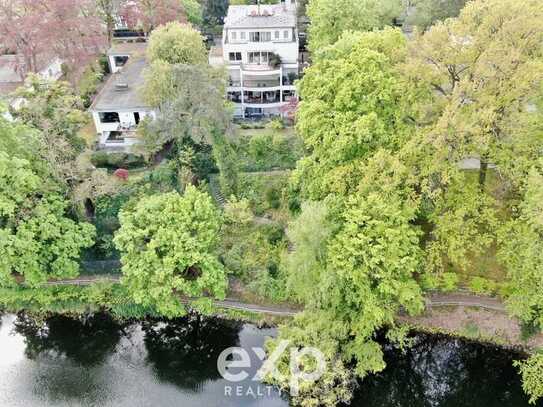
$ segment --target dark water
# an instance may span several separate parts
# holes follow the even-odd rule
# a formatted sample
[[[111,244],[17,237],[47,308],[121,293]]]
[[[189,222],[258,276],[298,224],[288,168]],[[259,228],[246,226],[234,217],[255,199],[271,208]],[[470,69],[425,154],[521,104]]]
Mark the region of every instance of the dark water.
[[[0,330],[0,407],[67,406],[164,406],[203,407],[226,406],[288,406],[286,399],[268,386],[250,380],[260,365],[259,360],[250,348],[262,346],[266,336],[274,335],[274,330],[258,328],[252,325],[195,316],[170,322],[154,321],[120,324],[102,313],[82,320],[56,316],[40,322],[22,314],[2,316]],[[510,363],[515,356],[502,350],[440,337],[418,336],[414,346],[405,355],[387,347],[386,358],[389,366],[386,371],[363,382],[352,405],[358,407],[404,407],[433,406],[456,407],[527,406],[526,398],[522,393],[518,376]],[[216,368],[218,356],[224,348],[239,346],[247,350],[252,360],[249,379],[233,384],[223,379]]]

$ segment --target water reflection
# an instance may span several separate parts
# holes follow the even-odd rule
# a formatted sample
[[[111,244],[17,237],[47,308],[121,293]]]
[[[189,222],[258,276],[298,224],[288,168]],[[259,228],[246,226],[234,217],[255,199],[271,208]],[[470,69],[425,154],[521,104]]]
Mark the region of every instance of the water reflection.
[[[54,316],[42,321],[24,313],[20,313],[14,323],[14,332],[24,337],[26,345],[25,354],[28,359],[47,358],[53,359],[66,358],[85,367],[91,367],[101,364],[114,352],[123,332],[123,325],[117,323],[107,314],[96,314],[79,318],[70,318],[62,316]]]
[[[512,361],[520,356],[499,349],[437,335],[418,335],[415,339],[414,345],[403,354],[390,346],[386,347],[385,357],[387,362],[387,369],[382,373],[363,381],[352,406],[359,407],[367,406],[398,407],[479,407],[528,406],[527,399],[522,391],[518,374],[512,366]]]
[[[274,335],[274,330],[264,330],[251,325],[192,315],[172,321],[149,320],[118,323],[105,314],[97,314],[81,319],[56,316],[42,320],[23,314],[15,315],[7,314],[0,318],[0,406],[19,407],[66,407],[89,406],[111,407],[162,406],[205,407],[284,407],[289,404],[276,393],[263,397],[225,397],[225,386],[233,385],[220,377],[216,369],[217,356],[227,347],[240,346],[247,350],[252,360],[250,378],[257,371],[259,361],[250,348],[262,346],[267,335]],[[415,338],[415,344],[403,354],[388,345],[384,349],[388,367],[383,373],[364,379],[351,405],[359,407],[528,407],[519,378],[511,362],[517,356],[504,350],[437,336],[420,335]],[[241,384],[245,390],[259,385],[249,379]]]
[[[197,314],[190,314],[186,317],[167,322],[146,321],[141,325],[145,335],[144,340],[148,354],[147,359],[151,363],[156,374],[160,380],[172,383],[184,389],[192,391],[201,391],[203,382],[220,379],[220,375],[217,370],[217,359],[220,353],[226,348],[239,345],[239,332],[242,327],[242,323],[211,318],[203,318]]]

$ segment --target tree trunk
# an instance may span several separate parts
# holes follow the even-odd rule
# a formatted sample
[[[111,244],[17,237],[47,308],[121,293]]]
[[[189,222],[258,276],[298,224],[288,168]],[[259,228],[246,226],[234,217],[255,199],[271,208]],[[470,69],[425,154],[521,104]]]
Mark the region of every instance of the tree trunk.
[[[488,167],[488,162],[486,158],[487,157],[481,157],[480,161],[479,180],[479,186],[482,192],[484,190],[486,182]]]

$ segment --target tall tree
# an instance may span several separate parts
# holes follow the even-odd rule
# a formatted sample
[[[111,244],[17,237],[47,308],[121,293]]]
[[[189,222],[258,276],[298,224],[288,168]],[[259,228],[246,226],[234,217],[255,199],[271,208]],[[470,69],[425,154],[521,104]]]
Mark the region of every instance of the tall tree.
[[[434,91],[434,98],[426,103],[428,115],[427,142],[435,148],[436,154],[430,154],[434,162],[441,161],[445,163],[457,162],[470,155],[481,158],[480,183],[484,186],[489,163],[495,163],[512,182],[518,183],[538,156],[542,146],[541,134],[533,130],[529,106],[540,93],[543,76],[543,50],[540,45],[543,38],[543,31],[539,26],[543,13],[539,3],[535,0],[520,2],[512,0],[486,0],[468,3],[457,19],[451,19],[436,25],[413,42],[411,49],[414,58],[407,70],[411,80],[417,80],[428,84]]]
[[[408,23],[421,27],[422,29],[426,29],[435,23],[450,18],[457,17],[460,13],[462,9],[469,0],[415,0],[413,3],[414,11],[408,18]]]
[[[77,133],[81,127],[89,120],[83,108],[83,103],[80,97],[76,95],[73,89],[67,82],[61,81],[54,82],[42,79],[36,75],[30,75],[23,86],[17,90],[16,95],[25,100],[13,114],[24,123],[40,131],[40,136],[44,142],[41,153],[51,164],[54,171],[54,176],[62,183],[73,185],[78,179],[77,168],[74,164],[77,154],[84,148],[84,142]]]
[[[143,124],[141,137],[145,151],[150,155],[166,149],[179,156],[191,145],[203,146],[212,145],[213,155],[221,173],[221,182],[226,191],[234,192],[237,176],[236,156],[224,135],[230,131],[230,115],[224,100],[224,94],[226,83],[223,72],[206,66],[186,65],[172,65],[160,61],[154,63],[145,74],[144,94],[149,103],[159,107],[160,113],[157,119]],[[186,166],[186,155],[181,164]]]
[[[149,39],[149,45],[147,51],[148,58],[152,62],[162,61],[171,64],[207,64],[207,52],[204,44],[202,35],[189,25],[183,24],[176,22],[171,22],[160,27],[153,31]]]
[[[377,28],[381,28],[387,25],[391,25],[394,19],[400,15],[403,9],[402,4],[402,0],[310,0],[307,6],[307,14],[311,21],[309,32],[309,47],[311,51],[315,53],[324,47],[334,44],[340,37],[344,31],[370,31]]]
[[[133,1],[125,1],[121,6],[120,14],[129,27],[134,28],[140,28],[147,33],[149,33],[159,26],[172,22],[177,22],[184,23],[189,22],[197,25],[201,23],[202,19],[202,10],[200,4],[195,0],[137,0]]]
[[[167,316],[181,315],[185,311],[177,296],[200,297],[207,293],[219,298],[224,297],[227,283],[225,271],[216,254],[216,250],[221,223],[221,219],[210,197],[192,186],[188,186],[183,196],[176,193],[149,196],[141,199],[133,209],[125,209],[120,214],[121,227],[115,237],[115,243],[122,255],[123,282],[137,303],[156,306],[161,313]]]
[[[325,56],[305,71],[304,77],[299,84],[301,100],[297,115],[297,130],[311,154],[299,161],[294,177],[305,197],[319,201],[329,194],[347,195],[356,187],[360,174],[360,164],[382,146],[396,151],[405,141],[414,127],[406,108],[409,103],[409,92],[395,68],[406,58],[406,42],[400,30],[387,29],[381,32],[369,33],[346,33],[335,46],[327,50]]]
[[[0,284],[5,285],[13,284],[15,274],[23,276],[27,284],[38,285],[52,278],[69,278],[77,276],[79,269],[78,258],[82,249],[93,245],[94,227],[89,224],[75,222],[67,216],[67,203],[62,194],[63,189],[51,176],[49,165],[38,155],[35,147],[41,145],[35,131],[19,124],[10,124],[0,118],[0,195]]]
[[[518,216],[505,224],[500,232],[500,244],[499,257],[502,263],[506,264],[511,291],[506,301],[509,311],[527,324],[531,324],[543,329],[543,209],[542,201],[543,197],[543,163],[540,159],[539,165],[533,167],[528,176],[523,200],[515,212]]]
[[[36,72],[46,67],[48,62],[52,62],[55,57],[61,59],[72,73],[77,73],[97,54],[104,48],[106,41],[101,22],[94,11],[95,5],[89,0],[2,0],[0,4],[0,34],[4,46],[23,55],[25,60],[25,69],[29,72]]]
[[[379,372],[385,368],[381,347],[374,339],[375,332],[385,326],[392,327],[387,335],[401,344],[406,332],[395,327],[394,319],[401,306],[412,315],[423,310],[422,292],[415,279],[423,264],[423,253],[420,247],[421,232],[413,225],[419,209],[419,201],[415,190],[416,184],[409,169],[387,151],[381,150],[361,165],[361,178],[355,192],[340,205],[330,210],[328,216],[337,226],[328,237],[324,230],[318,232],[322,235],[305,239],[303,247],[295,246],[295,253],[302,249],[301,255],[309,250],[307,269],[289,269],[289,273],[303,273],[296,277],[298,294],[306,304],[305,313],[281,329],[280,339],[290,339],[294,346],[315,346],[322,350],[327,360],[334,368],[314,383],[305,385],[295,400],[301,405],[319,405],[334,406],[338,402],[348,402],[352,396],[353,384],[352,374],[363,377],[372,372]],[[282,387],[287,387],[290,376],[287,369],[282,379],[276,379],[275,383]],[[345,372],[345,366],[354,365],[355,372]],[[281,365],[289,363],[286,357],[281,359]],[[322,212],[314,215],[322,219]],[[304,220],[310,215],[302,213]],[[276,340],[269,346],[277,346]],[[309,246],[314,246],[313,254]]]
[[[105,25],[106,29],[108,44],[110,45],[112,40],[113,32],[115,27],[116,19],[118,11],[117,4],[118,2],[115,0],[96,0],[96,10],[97,14],[101,19]]]
[[[540,155],[543,140],[538,110],[532,108],[540,94],[543,77],[543,50],[541,46],[543,35],[539,22],[543,16],[543,11],[537,1],[484,0],[468,3],[457,19],[450,19],[436,25],[413,41],[409,61],[403,68],[407,81],[427,87],[427,97],[417,102],[420,108],[419,130],[404,149],[413,167],[418,169],[422,190],[432,207],[430,221],[434,227],[430,237],[428,263],[429,269],[443,270],[445,257],[453,261],[455,267],[464,268],[469,264],[467,255],[477,256],[489,249],[494,242],[497,228],[497,213],[500,203],[487,182],[490,164],[497,166],[500,182],[513,192],[520,190],[530,168]],[[459,166],[461,162],[469,157],[479,159],[477,180]]]

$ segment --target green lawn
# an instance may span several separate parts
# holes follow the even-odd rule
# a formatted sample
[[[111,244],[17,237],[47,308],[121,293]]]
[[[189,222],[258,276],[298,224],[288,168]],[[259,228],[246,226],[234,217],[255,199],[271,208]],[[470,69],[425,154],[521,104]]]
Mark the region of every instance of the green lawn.
[[[241,170],[246,172],[261,171],[267,171],[275,169],[294,169],[297,161],[304,155],[303,145],[302,141],[296,134],[294,128],[290,127],[283,129],[244,129],[238,128],[236,133],[231,139],[241,166]]]

